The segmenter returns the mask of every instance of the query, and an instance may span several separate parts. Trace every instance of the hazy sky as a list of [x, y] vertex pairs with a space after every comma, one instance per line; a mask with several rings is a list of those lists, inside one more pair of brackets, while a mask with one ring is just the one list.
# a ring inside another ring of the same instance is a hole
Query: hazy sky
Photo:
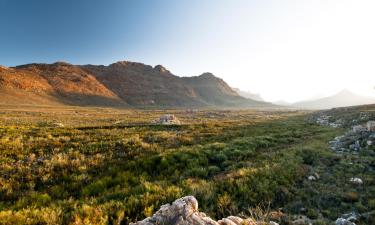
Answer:
[[361, 94], [375, 96], [375, 0], [260, 0], [256, 1], [246, 0], [108, 0], [0, 0], [0, 64], [11, 66], [33, 62], [43, 62], [66, 61], [76, 64], [107, 64], [121, 60], [138, 61], [153, 65], [162, 64], [176, 74], [182, 76], [198, 75], [207, 71], [211, 72], [222, 78], [232, 86], [259, 93], [268, 101], [280, 100], [295, 101], [316, 96], [329, 95], [346, 88]]

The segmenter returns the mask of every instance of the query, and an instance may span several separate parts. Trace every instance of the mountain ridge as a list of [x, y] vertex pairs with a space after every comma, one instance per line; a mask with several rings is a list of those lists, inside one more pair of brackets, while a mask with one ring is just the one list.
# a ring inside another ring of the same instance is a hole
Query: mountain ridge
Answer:
[[[51, 64], [43, 63], [34, 63], [10, 67], [0, 67], [0, 94], [12, 97], [16, 92], [13, 103], [24, 103], [26, 99], [32, 98], [36, 101], [29, 104], [38, 104], [37, 98], [44, 103], [52, 104], [85, 105], [131, 107], [268, 107], [273, 106], [268, 103], [246, 99], [237, 94], [225, 81], [210, 73], [204, 73], [198, 76], [188, 77], [178, 77], [161, 65], [152, 66], [141, 63], [128, 61], [119, 61], [108, 65], [75, 65], [65, 62], [56, 62]], [[0, 98], [0, 102], [6, 102], [6, 99]]]
[[290, 106], [299, 108], [318, 109], [325, 109], [341, 107], [346, 107], [353, 106], [370, 104], [374, 104], [375, 102], [375, 98], [364, 96], [359, 95], [352, 92], [346, 89], [344, 89], [333, 95], [317, 99], [305, 101], [298, 102], [291, 105]]

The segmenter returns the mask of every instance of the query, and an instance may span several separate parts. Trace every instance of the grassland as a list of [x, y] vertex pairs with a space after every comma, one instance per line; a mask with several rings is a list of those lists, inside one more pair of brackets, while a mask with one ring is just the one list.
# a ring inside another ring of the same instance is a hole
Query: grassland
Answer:
[[[270, 208], [270, 218], [284, 224], [290, 224], [294, 215], [303, 214], [315, 220], [314, 224], [328, 224], [344, 213], [350, 212], [354, 209], [364, 213], [375, 209], [375, 184], [373, 172], [365, 169], [364, 163], [372, 159], [370, 155], [339, 156], [329, 150], [328, 143], [334, 137], [344, 132], [344, 129], [325, 127], [307, 121], [308, 113], [296, 111], [225, 111], [205, 110], [196, 112], [157, 110], [126, 110], [106, 108], [52, 107], [19, 107], [1, 106], [0, 111], [0, 224], [125, 224], [149, 216], [162, 205], [182, 196], [193, 195], [199, 200], [200, 209], [215, 218], [231, 215], [250, 215], [252, 210], [257, 207]], [[176, 126], [149, 125], [151, 121], [166, 113], [174, 113], [184, 125]], [[347, 182], [348, 178], [359, 174], [366, 181], [363, 187], [352, 186]], [[308, 181], [306, 177], [317, 172], [321, 178], [315, 182]], [[358, 224], [371, 224], [371, 218]]]

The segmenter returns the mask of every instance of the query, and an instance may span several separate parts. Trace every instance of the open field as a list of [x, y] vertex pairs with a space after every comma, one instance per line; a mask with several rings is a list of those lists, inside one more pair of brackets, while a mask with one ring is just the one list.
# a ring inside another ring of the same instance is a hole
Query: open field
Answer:
[[[355, 210], [361, 213], [375, 211], [375, 173], [368, 169], [375, 157], [371, 154], [349, 155], [337, 155], [329, 149], [328, 142], [344, 132], [345, 128], [332, 128], [308, 122], [309, 113], [298, 111], [266, 111], [244, 110], [240, 111], [126, 110], [107, 108], [57, 107], [20, 107], [0, 106], [0, 224], [125, 224], [149, 216], [162, 205], [185, 195], [194, 195], [200, 203], [200, 210], [215, 218], [231, 215], [250, 215], [256, 207], [263, 208], [263, 216], [283, 224], [290, 224], [294, 215], [305, 215], [317, 224], [329, 224], [341, 215]], [[182, 125], [150, 125], [151, 121], [166, 113], [172, 113], [181, 120]], [[364, 186], [354, 186], [347, 182], [352, 176], [361, 176], [364, 181]], [[319, 180], [309, 181], [307, 176], [319, 173]], [[357, 224], [371, 224], [375, 218], [370, 218]], [[268, 211], [279, 212], [268, 215]]]

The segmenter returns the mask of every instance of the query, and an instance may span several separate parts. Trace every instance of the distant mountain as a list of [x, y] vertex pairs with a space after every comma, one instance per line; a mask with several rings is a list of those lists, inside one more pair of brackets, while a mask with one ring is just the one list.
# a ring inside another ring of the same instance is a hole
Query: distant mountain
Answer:
[[289, 106], [293, 104], [291, 103], [283, 100], [279, 100], [279, 101], [272, 102], [272, 104], [283, 106]]
[[294, 107], [312, 109], [326, 109], [340, 107], [352, 106], [370, 104], [374, 104], [375, 102], [375, 98], [368, 97], [364, 96], [361, 96], [351, 92], [348, 90], [343, 90], [338, 93], [334, 95], [328, 97], [307, 101], [298, 102], [291, 105]]
[[0, 66], [0, 103], [7, 104], [16, 104], [79, 105], [116, 106], [122, 107], [126, 106], [141, 107], [267, 107], [272, 105], [267, 103], [248, 99], [241, 97], [222, 80], [209, 73], [194, 77], [178, 77], [160, 65], [154, 67], [140, 63], [121, 61], [108, 66], [96, 65], [74, 65], [62, 62], [51, 64], [30, 64], [9, 68]]
[[259, 95], [261, 94], [258, 94], [247, 91], [240, 90], [239, 88], [233, 88], [234, 92], [235, 91], [241, 96], [245, 98], [254, 100], [259, 101], [264, 101], [264, 99]]

